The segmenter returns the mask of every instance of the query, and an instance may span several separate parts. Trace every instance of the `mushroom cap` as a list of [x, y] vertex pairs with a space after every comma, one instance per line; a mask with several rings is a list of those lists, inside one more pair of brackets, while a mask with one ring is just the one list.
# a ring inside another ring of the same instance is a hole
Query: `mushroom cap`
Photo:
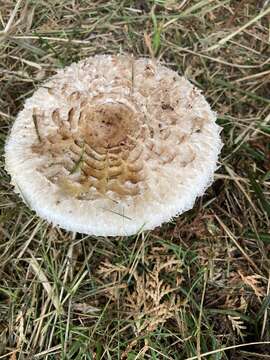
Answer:
[[5, 147], [6, 167], [16, 191], [21, 195], [22, 199], [44, 219], [67, 230], [88, 234], [105, 236], [130, 235], [142, 230], [150, 230], [191, 208], [197, 196], [201, 196], [212, 181], [221, 147], [220, 128], [215, 122], [216, 116], [199, 90], [183, 77], [155, 61], [145, 58], [136, 59], [127, 55], [112, 56], [98, 55], [71, 65], [59, 71], [38, 89], [26, 102], [23, 110], [18, 114]]

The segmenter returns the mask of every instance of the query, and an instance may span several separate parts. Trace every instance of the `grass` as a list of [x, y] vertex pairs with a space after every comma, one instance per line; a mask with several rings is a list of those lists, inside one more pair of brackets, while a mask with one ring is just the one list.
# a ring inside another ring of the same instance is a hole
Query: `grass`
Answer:
[[[18, 360], [29, 359], [172, 359], [257, 360], [270, 359], [270, 255], [269, 187], [270, 183], [270, 54], [269, 1], [249, 0], [190, 0], [182, 1], [148, 0], [92, 1], [54, 0], [6, 0], [1, 2], [0, 15], [0, 149], [1, 153], [0, 174], [1, 178], [0, 201], [0, 359]], [[29, 210], [14, 192], [4, 168], [4, 143], [12, 123], [25, 101], [46, 78], [55, 73], [57, 69], [96, 53], [115, 53], [128, 52], [138, 56], [153, 56], [188, 78], [201, 89], [218, 115], [218, 122], [223, 128], [222, 134], [224, 146], [214, 184], [190, 211], [154, 231], [127, 238], [98, 238], [69, 233], [52, 227]], [[157, 291], [165, 284], [158, 303], [152, 303]], [[174, 265], [168, 265], [169, 260], [174, 261]]]

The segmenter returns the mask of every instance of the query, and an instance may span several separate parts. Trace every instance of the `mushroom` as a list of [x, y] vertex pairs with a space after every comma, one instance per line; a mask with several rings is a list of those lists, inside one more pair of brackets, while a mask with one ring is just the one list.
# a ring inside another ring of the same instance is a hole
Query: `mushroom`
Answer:
[[220, 139], [220, 128], [215, 122], [216, 116], [198, 89], [178, 74], [153, 60], [141, 58], [135, 60], [132, 56], [124, 55], [115, 56], [97, 55], [71, 65], [59, 71], [34, 93], [26, 102], [23, 110], [18, 114], [5, 146], [6, 167], [16, 191], [29, 206], [41, 217], [67, 230], [100, 236], [132, 235], [141, 230], [150, 230], [191, 208], [197, 197], [202, 195], [212, 181], [222, 143]]

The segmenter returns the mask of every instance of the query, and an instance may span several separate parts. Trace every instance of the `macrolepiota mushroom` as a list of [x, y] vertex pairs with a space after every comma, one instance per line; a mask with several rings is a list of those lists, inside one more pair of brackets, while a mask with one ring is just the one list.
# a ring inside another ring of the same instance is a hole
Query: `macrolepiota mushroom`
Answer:
[[18, 114], [5, 147], [6, 166], [16, 190], [27, 204], [41, 217], [65, 229], [81, 233], [106, 236], [129, 235], [139, 231], [152, 229], [191, 208], [197, 196], [201, 196], [212, 181], [221, 147], [220, 128], [215, 122], [216, 116], [199, 90], [183, 77], [153, 60], [125, 55], [113, 56], [99, 55], [86, 59], [61, 70], [40, 87], [26, 102], [23, 110]]

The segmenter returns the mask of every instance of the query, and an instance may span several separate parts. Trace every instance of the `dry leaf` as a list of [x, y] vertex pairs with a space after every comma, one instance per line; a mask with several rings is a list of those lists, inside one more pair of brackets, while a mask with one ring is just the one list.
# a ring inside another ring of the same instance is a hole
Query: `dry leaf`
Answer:
[[234, 316], [228, 315], [228, 319], [229, 319], [232, 325], [233, 330], [237, 333], [237, 335], [241, 337], [241, 338], [245, 336], [242, 331], [246, 329], [246, 326], [245, 326], [243, 321], [241, 320], [239, 316]]
[[260, 300], [261, 297], [265, 296], [266, 290], [261, 286], [260, 281], [262, 278], [261, 276], [257, 274], [251, 275], [245, 275], [239, 270], [238, 269], [238, 274], [239, 274], [244, 284], [248, 286], [252, 289], [259, 300]]

